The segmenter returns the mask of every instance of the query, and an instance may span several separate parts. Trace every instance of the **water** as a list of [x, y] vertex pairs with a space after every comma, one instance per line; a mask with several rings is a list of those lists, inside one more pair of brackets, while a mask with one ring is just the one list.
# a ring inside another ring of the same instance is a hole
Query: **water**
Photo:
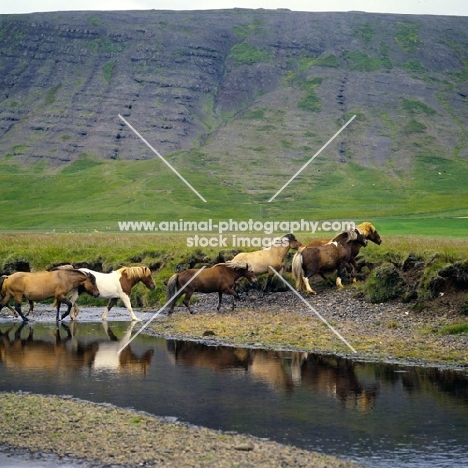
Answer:
[[132, 331], [128, 322], [80, 322], [58, 327], [55, 323], [36, 322], [31, 327], [15, 322], [0, 322], [0, 391], [26, 391], [45, 394], [64, 395], [141, 410], [160, 416], [172, 416], [196, 425], [250, 434], [354, 460], [371, 467], [441, 467], [468, 466], [468, 376], [461, 372], [373, 363], [360, 363], [334, 356], [293, 352], [279, 352], [204, 345], [195, 343], [160, 339], [141, 334], [117, 355]]

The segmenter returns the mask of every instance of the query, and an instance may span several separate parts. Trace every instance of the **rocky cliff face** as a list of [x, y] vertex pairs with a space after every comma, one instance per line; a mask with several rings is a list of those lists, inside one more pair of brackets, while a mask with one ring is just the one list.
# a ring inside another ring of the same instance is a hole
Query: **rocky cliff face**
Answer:
[[310, 13], [239, 9], [219, 11], [74, 12], [0, 16], [0, 158], [22, 163], [41, 160], [53, 168], [76, 160], [82, 153], [105, 159], [144, 159], [156, 157], [118, 116], [122, 116], [164, 156], [182, 150], [201, 149], [227, 170], [240, 155], [262, 159], [267, 154], [288, 159], [307, 158], [353, 115], [358, 117], [351, 132], [340, 138], [332, 159], [343, 162], [352, 161], [365, 166], [385, 167], [389, 173], [406, 169], [414, 153], [429, 147], [447, 156], [467, 157], [468, 89], [468, 18], [383, 15], [356, 13]]

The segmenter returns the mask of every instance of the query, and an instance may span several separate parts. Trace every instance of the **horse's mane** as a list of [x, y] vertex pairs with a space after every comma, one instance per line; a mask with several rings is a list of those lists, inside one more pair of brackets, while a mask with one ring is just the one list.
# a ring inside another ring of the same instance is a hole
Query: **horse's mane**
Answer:
[[51, 268], [50, 269], [49, 271], [64, 270], [75, 270], [74, 266], [70, 264], [65, 264], [63, 265], [58, 265]]
[[342, 232], [333, 238], [329, 243], [330, 244], [334, 242], [343, 243], [347, 243], [349, 242], [357, 239], [357, 234], [354, 228], [350, 230]]
[[247, 268], [249, 272], [250, 271], [254, 271], [251, 265], [247, 262], [243, 261], [238, 261], [232, 262], [234, 261], [229, 261], [225, 263], [216, 264], [215, 267], [221, 265], [223, 265], [231, 269], [237, 270], [238, 269], [243, 269]]
[[369, 222], [364, 222], [355, 227], [366, 237], [368, 237], [376, 231], [376, 228]]
[[130, 279], [135, 278], [141, 278], [151, 276], [151, 270], [146, 266], [137, 266], [133, 267], [123, 267], [117, 270], [120, 274], [121, 274], [125, 273]]

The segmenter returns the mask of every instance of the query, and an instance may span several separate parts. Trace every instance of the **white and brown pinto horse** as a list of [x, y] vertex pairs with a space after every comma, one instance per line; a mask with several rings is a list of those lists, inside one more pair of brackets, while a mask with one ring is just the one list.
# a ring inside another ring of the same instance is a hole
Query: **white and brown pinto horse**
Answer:
[[250, 263], [256, 276], [263, 274], [268, 273], [267, 280], [263, 290], [265, 292], [270, 284], [275, 273], [271, 270], [270, 266], [280, 274], [283, 274], [284, 268], [285, 258], [290, 249], [299, 249], [302, 245], [293, 234], [290, 233], [280, 238], [275, 239], [270, 247], [259, 251], [247, 252], [243, 252], [236, 255], [232, 260], [233, 262], [238, 261], [244, 261]]
[[[130, 296], [132, 288], [141, 281], [149, 290], [155, 290], [155, 284], [150, 269], [146, 266], [136, 266], [134, 267], [123, 267], [117, 270], [107, 273], [96, 272], [86, 268], [81, 268], [77, 271], [87, 272], [93, 274], [96, 279], [96, 283], [99, 289], [99, 294], [98, 299], [110, 299], [102, 316], [102, 320], [106, 320], [109, 312], [120, 298], [129, 312], [132, 321], [141, 321], [134, 313], [131, 305]], [[79, 312], [75, 303], [82, 292], [80, 288], [74, 290], [70, 300], [74, 306], [74, 310], [71, 315], [72, 320], [76, 318]]]
[[[68, 293], [78, 288], [94, 297], [98, 297], [100, 291], [98, 289], [95, 276], [91, 273], [78, 270], [56, 270], [52, 271], [30, 272], [17, 272], [9, 276], [0, 278], [0, 290], [3, 297], [0, 303], [0, 311], [4, 306], [8, 306], [12, 298], [15, 303], [15, 310], [24, 322], [29, 320], [21, 311], [21, 303], [24, 297], [29, 301], [31, 306], [32, 301], [43, 301], [51, 298], [55, 298], [56, 308], [56, 318], [57, 322], [69, 315], [73, 304], [67, 297]], [[67, 311], [60, 316], [60, 307], [63, 302], [68, 306]]]
[[326, 244], [315, 247], [307, 247], [296, 253], [293, 258], [292, 263], [292, 275], [296, 282], [296, 289], [308, 293], [317, 294], [310, 286], [309, 279], [318, 274], [328, 281], [324, 274], [327, 273], [337, 271], [337, 275], [336, 284], [338, 288], [343, 288], [341, 278], [349, 262], [356, 243], [364, 247], [367, 243], [367, 239], [356, 229], [341, 233]]

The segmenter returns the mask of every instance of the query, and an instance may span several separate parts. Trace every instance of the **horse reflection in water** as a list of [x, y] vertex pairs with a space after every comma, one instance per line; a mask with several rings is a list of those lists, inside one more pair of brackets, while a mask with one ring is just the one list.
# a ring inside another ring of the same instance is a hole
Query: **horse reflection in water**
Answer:
[[265, 350], [225, 347], [227, 346], [209, 346], [198, 343], [171, 340], [167, 341], [167, 349], [174, 362], [185, 366], [210, 368], [216, 371], [221, 371], [236, 368], [250, 375], [252, 379], [263, 382], [276, 391], [292, 392], [299, 386], [308, 388], [315, 393], [326, 393], [348, 408], [354, 408], [360, 411], [366, 412], [371, 410], [379, 391], [378, 385], [374, 380], [366, 382], [359, 378], [356, 373], [357, 364], [349, 360], [310, 354], [303, 352], [280, 352]]
[[105, 370], [129, 373], [139, 373], [146, 374], [154, 353], [154, 349], [148, 349], [140, 356], [134, 353], [131, 347], [128, 343], [131, 337], [132, 331], [136, 323], [132, 321], [126, 331], [125, 335], [120, 339], [117, 338], [109, 326], [107, 322], [103, 322], [103, 328], [110, 341], [106, 342], [100, 342], [93, 363], [94, 370]]
[[[84, 345], [75, 342], [71, 328], [64, 324], [57, 325], [56, 329], [50, 331], [49, 335], [52, 339], [43, 338], [39, 339], [34, 339], [34, 327], [22, 323], [18, 328], [15, 324], [4, 332], [0, 332], [0, 360], [8, 366], [28, 371], [33, 370], [38, 370], [50, 372], [68, 372], [90, 366], [94, 358], [97, 348], [97, 343], [91, 343]], [[60, 331], [65, 331], [65, 337], [61, 335]], [[27, 329], [27, 334], [21, 333]]]
[[[56, 373], [58, 379], [70, 372], [84, 369], [103, 370], [109, 370], [114, 372], [146, 374], [154, 353], [153, 349], [146, 349], [142, 355], [137, 355], [128, 344], [134, 324], [129, 325], [122, 339], [117, 338], [106, 322], [102, 324], [107, 337], [83, 341], [78, 336], [79, 323], [73, 322], [70, 327], [62, 323], [50, 332], [51, 340], [47, 335], [40, 338], [34, 338], [34, 328], [23, 322], [18, 328], [14, 324], [4, 332], [0, 331], [0, 361], [11, 367], [28, 371], [37, 370]], [[122, 352], [117, 354], [122, 347]], [[23, 333], [26, 328], [27, 333]]]
[[239, 348], [235, 348], [224, 346], [208, 346], [200, 343], [169, 340], [167, 344], [167, 348], [175, 363], [193, 367], [207, 367], [217, 371], [221, 371], [229, 369], [239, 369], [249, 373], [253, 379], [266, 383], [275, 390], [290, 391], [300, 383], [300, 370], [303, 360], [307, 355], [301, 352], [280, 352]]
[[333, 396], [344, 406], [349, 409], [354, 408], [363, 412], [369, 412], [373, 407], [376, 398], [379, 392], [379, 385], [375, 380], [367, 381], [358, 377], [356, 373], [356, 369], [359, 364], [347, 359], [337, 357], [320, 355], [311, 355], [304, 363], [302, 367], [302, 385], [311, 389], [315, 392], [325, 392]]

